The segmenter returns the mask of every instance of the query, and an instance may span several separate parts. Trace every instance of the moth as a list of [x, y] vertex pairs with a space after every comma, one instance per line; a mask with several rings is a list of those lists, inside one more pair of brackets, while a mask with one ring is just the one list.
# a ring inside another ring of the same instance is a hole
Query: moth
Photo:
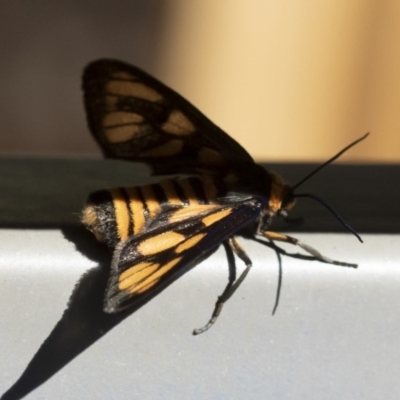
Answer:
[[[247, 151], [180, 95], [138, 68], [119, 61], [103, 59], [93, 62], [86, 67], [83, 77], [84, 101], [90, 130], [106, 157], [147, 163], [155, 175], [175, 175], [175, 177], [162, 179], [159, 183], [133, 187], [123, 187], [103, 190], [90, 194], [82, 220], [100, 242], [104, 242], [113, 252], [111, 272], [105, 297], [104, 312], [114, 313], [128, 308], [144, 298], [151, 298], [210, 255], [223, 243], [231, 248], [234, 254], [245, 263], [245, 268], [237, 280], [229, 283], [223, 294], [218, 298], [211, 319], [204, 327], [194, 330], [194, 334], [202, 333], [215, 324], [224, 304], [242, 283], [253, 263], [235, 237], [247, 226], [254, 237], [258, 236], [272, 242], [281, 241], [298, 246], [322, 262], [351, 267], [356, 265], [330, 259], [294, 237], [268, 230], [275, 216], [286, 217], [298, 197], [311, 197], [321, 202], [319, 198], [305, 194], [295, 194], [294, 190], [321, 168], [335, 159], [366, 136], [355, 141], [292, 187], [287, 184], [277, 175], [256, 164]], [[359, 237], [329, 206], [323, 203], [351, 231]]]

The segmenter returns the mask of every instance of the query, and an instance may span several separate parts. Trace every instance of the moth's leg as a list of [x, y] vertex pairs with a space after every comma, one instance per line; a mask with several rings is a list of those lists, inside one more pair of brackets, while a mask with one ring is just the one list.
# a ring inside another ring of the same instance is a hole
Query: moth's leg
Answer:
[[261, 231], [260, 234], [268, 239], [272, 241], [279, 241], [289, 243], [298, 246], [313, 256], [319, 261], [340, 266], [344, 266], [348, 267], [357, 268], [357, 264], [343, 262], [331, 259], [323, 255], [315, 249], [293, 237], [283, 234], [275, 232], [269, 231]]
[[245, 263], [246, 267], [245, 269], [236, 281], [231, 279], [228, 283], [224, 291], [218, 298], [213, 312], [210, 320], [204, 327], [197, 329], [193, 330], [193, 335], [197, 335], [202, 333], [208, 330], [216, 321], [221, 312], [223, 307], [225, 303], [234, 293], [246, 277], [252, 266], [252, 262], [243, 249], [237, 240], [232, 236], [228, 241], [229, 246], [238, 257]]

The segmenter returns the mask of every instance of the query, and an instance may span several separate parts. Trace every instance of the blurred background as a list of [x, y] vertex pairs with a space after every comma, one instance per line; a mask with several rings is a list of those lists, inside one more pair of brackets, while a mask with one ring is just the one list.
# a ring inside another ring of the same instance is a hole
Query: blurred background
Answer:
[[90, 61], [104, 57], [120, 59], [143, 68], [186, 97], [212, 120], [238, 141], [259, 161], [316, 161], [325, 160], [347, 144], [369, 131], [373, 135], [343, 157], [342, 162], [400, 162], [400, 2], [371, 0], [339, 0], [328, 2], [313, 0], [297, 0], [286, 2], [267, 0], [232, 1], [228, 0], [133, 0], [125, 1], [85, 0], [51, 1], [2, 1], [0, 9], [0, 118], [2, 129], [0, 140], [0, 155], [28, 155], [52, 157], [101, 156], [87, 128], [82, 103], [81, 76], [84, 66]]

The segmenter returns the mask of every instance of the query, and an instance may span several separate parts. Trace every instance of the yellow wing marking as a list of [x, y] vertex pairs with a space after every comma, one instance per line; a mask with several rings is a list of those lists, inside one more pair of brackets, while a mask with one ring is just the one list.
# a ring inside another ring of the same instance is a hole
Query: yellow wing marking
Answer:
[[170, 134], [177, 135], [188, 135], [192, 134], [195, 130], [195, 126], [193, 124], [182, 112], [178, 110], [173, 110], [169, 116], [167, 121], [162, 125], [162, 129], [166, 132]]
[[151, 274], [145, 279], [130, 289], [129, 292], [133, 294], [139, 294], [145, 292], [158, 283], [158, 281], [182, 259], [182, 257], [178, 257], [163, 265], [159, 267], [156, 271]]
[[202, 233], [195, 235], [179, 245], [177, 247], [175, 250], [175, 252], [179, 254], [180, 253], [184, 251], [193, 247], [194, 246], [206, 236], [206, 234], [205, 233]]
[[149, 262], [142, 262], [131, 267], [123, 272], [119, 277], [119, 290], [125, 290], [149, 276], [159, 268], [160, 264]]
[[198, 216], [199, 214], [211, 211], [217, 207], [216, 205], [202, 205], [196, 204], [198, 205], [184, 207], [178, 210], [172, 214], [168, 220], [169, 223], [181, 221], [195, 216]]
[[118, 97], [113, 95], [106, 95], [105, 97], [107, 106], [107, 110], [110, 112], [117, 110]]
[[185, 236], [179, 233], [172, 231], [168, 231], [154, 236], [140, 242], [137, 248], [140, 253], [144, 256], [153, 255], [173, 247], [185, 240]]
[[213, 213], [205, 217], [201, 220], [202, 222], [205, 226], [209, 226], [217, 222], [222, 219], [228, 215], [233, 211], [231, 210], [233, 209], [229, 208], [215, 213]]
[[112, 195], [116, 219], [117, 229], [120, 240], [124, 240], [128, 237], [129, 225], [129, 211], [125, 200], [120, 189], [110, 189], [111, 197]]
[[106, 92], [110, 94], [114, 94], [120, 96], [126, 96], [138, 98], [145, 100], [153, 102], [162, 101], [162, 95], [152, 88], [140, 82], [112, 80], [107, 83], [106, 88]]
[[159, 146], [145, 151], [140, 153], [141, 156], [155, 157], [159, 157], [172, 156], [178, 154], [182, 151], [183, 145], [183, 141], [179, 140], [173, 139]]
[[220, 153], [212, 149], [206, 147], [202, 147], [199, 152], [198, 155], [198, 159], [199, 163], [209, 165], [220, 165], [224, 164], [224, 161]]
[[128, 194], [129, 198], [129, 207], [131, 212], [133, 223], [133, 233], [136, 234], [142, 231], [145, 225], [144, 206], [142, 200], [138, 196], [138, 189], [135, 187], [131, 187], [125, 189]]
[[172, 182], [170, 179], [166, 179], [159, 182], [160, 185], [164, 191], [164, 192], [167, 197], [169, 203], [173, 205], [180, 205], [182, 206], [183, 204], [178, 195]]
[[153, 190], [152, 185], [145, 185], [140, 188], [146, 205], [149, 212], [149, 217], [153, 218], [157, 215], [160, 210], [160, 204], [155, 197]]
[[116, 111], [106, 114], [103, 120], [103, 125], [107, 128], [113, 127], [116, 125], [120, 125], [135, 124], [143, 122], [143, 116], [139, 114], [131, 112], [119, 111]]
[[132, 139], [136, 135], [142, 133], [142, 126], [135, 124], [131, 124], [129, 125], [112, 127], [106, 128], [105, 134], [107, 139], [110, 143], [119, 143], [128, 141]]

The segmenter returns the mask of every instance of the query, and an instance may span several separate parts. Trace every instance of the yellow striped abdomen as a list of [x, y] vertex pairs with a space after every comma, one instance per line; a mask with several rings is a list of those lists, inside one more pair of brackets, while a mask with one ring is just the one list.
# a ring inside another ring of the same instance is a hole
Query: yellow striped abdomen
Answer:
[[[82, 221], [94, 234], [99, 241], [104, 242], [111, 248], [115, 248], [118, 243], [125, 240], [129, 237], [140, 233], [153, 226], [161, 224], [166, 221], [180, 220], [191, 217], [195, 210], [200, 212], [213, 207], [217, 202], [217, 195], [222, 185], [215, 183], [210, 177], [200, 178], [199, 176], [179, 179], [165, 179], [158, 183], [127, 188], [117, 188], [104, 190], [92, 193], [89, 198], [83, 213]], [[191, 212], [186, 213], [186, 209]]]

